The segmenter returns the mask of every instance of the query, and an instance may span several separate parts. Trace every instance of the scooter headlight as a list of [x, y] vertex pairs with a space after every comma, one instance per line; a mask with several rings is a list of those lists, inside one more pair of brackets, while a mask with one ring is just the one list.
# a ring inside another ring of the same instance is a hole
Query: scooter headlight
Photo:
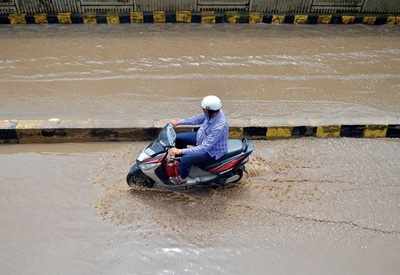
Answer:
[[137, 159], [137, 160], [141, 162], [150, 157], [151, 156], [147, 155], [144, 151], [141, 153], [140, 154]]
[[138, 166], [143, 170], [147, 170], [152, 169], [158, 166], [160, 164], [158, 163], [142, 163]]

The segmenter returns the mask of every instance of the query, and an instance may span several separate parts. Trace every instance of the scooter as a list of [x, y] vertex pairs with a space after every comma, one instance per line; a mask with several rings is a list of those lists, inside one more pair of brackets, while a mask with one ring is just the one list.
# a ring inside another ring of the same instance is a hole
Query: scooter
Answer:
[[187, 181], [179, 185], [174, 184], [170, 179], [179, 175], [179, 165], [180, 157], [171, 157], [168, 153], [169, 149], [175, 147], [176, 132], [172, 124], [168, 123], [161, 130], [157, 138], [146, 147], [140, 154], [130, 169], [126, 179], [129, 186], [140, 186], [150, 188], [154, 187], [172, 189], [183, 188], [187, 188], [195, 186], [224, 186], [238, 182], [241, 180], [245, 171], [245, 165], [254, 149], [253, 144], [246, 139], [228, 139], [228, 151], [224, 156], [204, 167], [200, 167], [192, 166]]

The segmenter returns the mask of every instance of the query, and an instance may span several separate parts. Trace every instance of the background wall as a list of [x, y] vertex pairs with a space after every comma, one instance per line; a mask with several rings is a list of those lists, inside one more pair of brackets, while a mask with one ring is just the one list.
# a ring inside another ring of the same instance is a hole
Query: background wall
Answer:
[[187, 10], [195, 11], [210, 10], [222, 11], [229, 10], [255, 11], [279, 14], [298, 13], [329, 14], [380, 14], [385, 13], [396, 14], [400, 13], [400, 0], [0, 0], [0, 13], [4, 14], [16, 12], [29, 14], [38, 13], [79, 12], [83, 13], [90, 12], [105, 13], [113, 11], [113, 12], [148, 11], [162, 10], [166, 11]]

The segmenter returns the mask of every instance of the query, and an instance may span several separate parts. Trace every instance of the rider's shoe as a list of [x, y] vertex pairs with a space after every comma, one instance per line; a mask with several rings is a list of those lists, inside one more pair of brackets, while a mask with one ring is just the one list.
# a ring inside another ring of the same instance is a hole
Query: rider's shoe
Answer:
[[183, 179], [179, 176], [175, 176], [177, 177], [169, 177], [169, 181], [174, 185], [180, 185], [185, 183], [186, 181], [186, 179]]
[[200, 182], [199, 178], [197, 177], [193, 178], [189, 176], [185, 179], [184, 179], [186, 184], [190, 185], [195, 184], [198, 182]]

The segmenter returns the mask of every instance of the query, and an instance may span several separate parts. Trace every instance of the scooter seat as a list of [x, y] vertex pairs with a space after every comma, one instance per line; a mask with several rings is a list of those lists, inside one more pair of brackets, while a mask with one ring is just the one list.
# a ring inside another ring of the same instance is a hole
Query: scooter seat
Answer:
[[243, 143], [241, 140], [237, 139], [229, 139], [227, 145], [228, 149], [227, 153], [217, 160], [213, 161], [213, 162], [208, 164], [205, 168], [207, 170], [217, 165], [222, 161], [229, 158], [234, 156], [242, 152], [243, 150]]
[[237, 139], [229, 139], [227, 145], [228, 149], [227, 153], [222, 157], [224, 158], [228, 158], [235, 155], [241, 153], [243, 149], [243, 143], [241, 140]]

